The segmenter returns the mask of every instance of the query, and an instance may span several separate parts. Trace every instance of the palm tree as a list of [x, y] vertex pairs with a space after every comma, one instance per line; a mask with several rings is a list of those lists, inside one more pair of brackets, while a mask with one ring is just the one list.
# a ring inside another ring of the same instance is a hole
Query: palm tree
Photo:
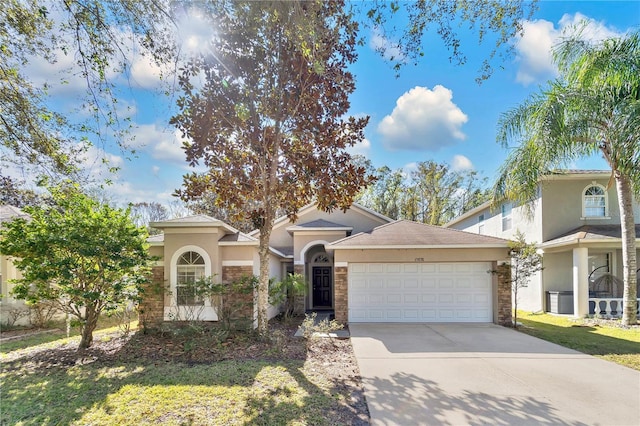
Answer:
[[636, 305], [636, 241], [632, 200], [640, 195], [640, 35], [637, 31], [622, 38], [608, 39], [598, 43], [591, 43], [581, 38], [579, 30], [576, 35], [564, 40], [555, 47], [554, 56], [560, 76], [520, 105], [502, 115], [498, 124], [497, 141], [507, 148], [510, 141], [518, 144], [501, 167], [493, 191], [494, 204], [506, 199], [526, 204], [535, 199], [540, 178], [553, 169], [562, 168], [574, 160], [600, 153], [611, 168], [610, 186], [615, 181], [621, 217], [624, 292], [623, 324], [637, 324]]

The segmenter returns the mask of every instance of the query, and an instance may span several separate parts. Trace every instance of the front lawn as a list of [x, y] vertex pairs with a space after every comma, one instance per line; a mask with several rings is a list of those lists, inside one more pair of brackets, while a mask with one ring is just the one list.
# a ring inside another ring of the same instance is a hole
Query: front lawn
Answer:
[[153, 424], [181, 425], [185, 424], [240, 425], [245, 424], [282, 425], [301, 425], [368, 424], [368, 414], [349, 341], [319, 340], [306, 347], [303, 339], [290, 337], [291, 333], [279, 330], [280, 337], [274, 341], [259, 341], [249, 336], [236, 336], [220, 343], [208, 338], [207, 332], [188, 336], [136, 334], [128, 337], [111, 334], [97, 334], [95, 346], [82, 354], [76, 353], [77, 341], [50, 342], [5, 353], [2, 361], [0, 410], [3, 424], [47, 425], [62, 424], [122, 425]]
[[640, 371], [640, 326], [624, 328], [620, 326], [614, 321], [602, 321], [587, 319], [576, 319], [548, 314], [518, 312], [518, 321], [523, 324], [518, 330], [545, 340], [617, 363]]

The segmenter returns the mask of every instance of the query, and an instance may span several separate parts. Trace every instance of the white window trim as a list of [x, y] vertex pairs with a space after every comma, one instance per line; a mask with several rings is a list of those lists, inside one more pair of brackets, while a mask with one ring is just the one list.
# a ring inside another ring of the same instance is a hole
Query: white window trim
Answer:
[[[591, 183], [583, 188], [581, 195], [582, 211], [581, 209], [582, 215], [580, 220], [610, 220], [611, 218], [609, 214], [609, 207], [608, 192], [606, 187], [594, 181], [591, 182]], [[590, 188], [595, 186], [601, 188], [604, 194], [605, 208], [604, 216], [586, 216], [586, 207], [585, 203], [586, 191]]]
[[[175, 251], [171, 258], [170, 269], [170, 292], [171, 296], [170, 306], [165, 306], [164, 313], [165, 320], [171, 320], [175, 309], [182, 309], [177, 304], [176, 296], [177, 278], [177, 263], [181, 256], [186, 253], [191, 251], [197, 253], [204, 259], [205, 273], [205, 277], [208, 277], [212, 275], [212, 262], [207, 252], [201, 247], [193, 245], [187, 245], [181, 247]], [[205, 305], [201, 316], [203, 320], [217, 320], [217, 315], [209, 300], [205, 300]]]
[[[511, 203], [503, 203], [501, 207], [501, 228], [503, 232], [510, 231], [513, 227], [513, 204]], [[509, 213], [505, 215], [504, 211], [507, 204], [510, 208]], [[507, 229], [505, 226], [505, 219], [509, 219], [509, 226]]]

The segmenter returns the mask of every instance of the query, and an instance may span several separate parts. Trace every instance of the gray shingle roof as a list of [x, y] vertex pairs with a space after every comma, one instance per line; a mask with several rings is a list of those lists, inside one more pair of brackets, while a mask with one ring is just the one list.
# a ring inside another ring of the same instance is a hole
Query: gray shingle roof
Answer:
[[355, 235], [327, 245], [328, 248], [362, 247], [389, 246], [398, 247], [407, 246], [414, 247], [453, 246], [465, 246], [476, 247], [480, 246], [507, 247], [508, 241], [504, 239], [462, 231], [419, 223], [407, 220], [401, 220], [380, 226], [368, 233], [360, 233]]
[[240, 232], [236, 232], [238, 233], [230, 234], [226, 235], [219, 240], [219, 241], [230, 242], [254, 242], [258, 241], [258, 240], [254, 238]]
[[213, 217], [206, 215], [193, 215], [189, 216], [154, 222], [157, 223], [177, 223], [175, 224], [182, 223], [216, 223], [221, 221]]
[[150, 236], [147, 238], [147, 242], [151, 243], [155, 243], [164, 242], [164, 234], [162, 233], [160, 234], [158, 234]]
[[[578, 240], [617, 240], [621, 239], [621, 225], [584, 225], [544, 242], [545, 245], [552, 245], [568, 243]], [[635, 234], [637, 239], [640, 239], [640, 224], [635, 224]]]

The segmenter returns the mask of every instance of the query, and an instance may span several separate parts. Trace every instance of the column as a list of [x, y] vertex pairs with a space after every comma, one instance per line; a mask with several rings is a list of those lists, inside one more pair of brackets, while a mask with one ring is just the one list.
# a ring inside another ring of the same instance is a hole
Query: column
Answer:
[[573, 248], [573, 290], [574, 312], [574, 316], [580, 318], [584, 317], [588, 315], [588, 274], [588, 248], [582, 247]]

